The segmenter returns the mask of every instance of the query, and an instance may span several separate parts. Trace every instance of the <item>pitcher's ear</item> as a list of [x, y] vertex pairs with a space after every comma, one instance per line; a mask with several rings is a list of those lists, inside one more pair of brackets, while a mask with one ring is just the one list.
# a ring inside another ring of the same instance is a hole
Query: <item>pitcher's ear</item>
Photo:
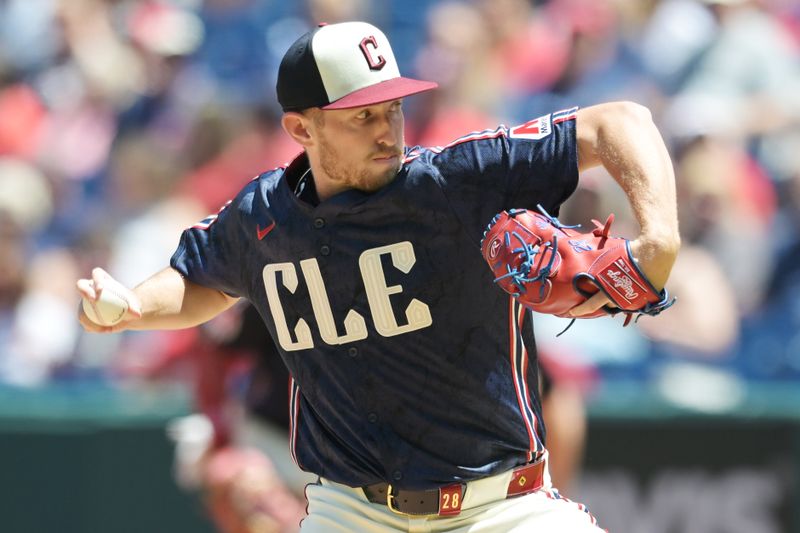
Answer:
[[281, 124], [284, 130], [299, 144], [303, 146], [307, 146], [313, 143], [313, 138], [309, 126], [311, 122], [310, 118], [301, 113], [291, 111], [284, 113], [281, 119]]

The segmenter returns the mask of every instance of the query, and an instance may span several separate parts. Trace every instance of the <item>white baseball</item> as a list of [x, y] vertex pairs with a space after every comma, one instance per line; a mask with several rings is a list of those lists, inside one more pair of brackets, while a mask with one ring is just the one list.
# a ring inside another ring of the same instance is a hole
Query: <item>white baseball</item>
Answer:
[[107, 280], [97, 300], [93, 301], [83, 298], [82, 304], [84, 312], [89, 319], [96, 324], [103, 326], [113, 326], [121, 321], [129, 308], [129, 304], [124, 294], [123, 288], [114, 282]]

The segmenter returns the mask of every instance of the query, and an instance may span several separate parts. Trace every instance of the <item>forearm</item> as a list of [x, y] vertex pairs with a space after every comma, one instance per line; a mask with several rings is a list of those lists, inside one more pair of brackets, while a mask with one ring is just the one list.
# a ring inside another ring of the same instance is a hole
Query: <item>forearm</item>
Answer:
[[127, 324], [127, 329], [143, 330], [148, 329], [178, 329], [191, 327], [204, 323], [233, 305], [237, 300], [219, 291], [198, 285], [184, 278], [175, 269], [167, 268], [148, 279], [133, 289], [134, 294], [140, 299], [142, 310], [142, 317]]

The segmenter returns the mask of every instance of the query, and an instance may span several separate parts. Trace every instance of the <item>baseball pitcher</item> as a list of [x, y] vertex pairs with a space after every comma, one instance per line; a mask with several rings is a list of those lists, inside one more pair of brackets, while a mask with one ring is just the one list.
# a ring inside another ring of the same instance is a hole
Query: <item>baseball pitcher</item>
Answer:
[[[190, 327], [206, 321], [245, 297], [257, 308], [290, 372], [291, 456], [301, 468], [319, 476], [307, 489], [308, 513], [300, 526], [305, 533], [419, 531], [576, 533], [601, 531], [585, 506], [563, 498], [549, 482], [545, 433], [537, 390], [536, 351], [528, 308], [547, 294], [560, 301], [569, 291], [540, 289], [556, 282], [548, 277], [585, 245], [561, 247], [558, 208], [577, 188], [579, 171], [602, 164], [625, 191], [642, 232], [614, 254], [624, 259], [625, 274], [585, 271], [596, 279], [576, 284], [580, 297], [557, 313], [576, 318], [596, 316], [619, 305], [600, 277], [631, 278], [620, 282], [632, 301], [625, 312], [662, 310], [670, 299], [662, 292], [679, 248], [674, 178], [668, 153], [647, 109], [633, 103], [612, 103], [551, 113], [518, 125], [467, 134], [444, 147], [405, 147], [403, 97], [435, 88], [435, 84], [401, 77], [389, 42], [379, 29], [362, 21], [320, 26], [299, 38], [285, 54], [279, 69], [277, 88], [284, 130], [305, 149], [286, 166], [260, 174], [221, 210], [184, 232], [168, 267], [122, 295], [128, 308], [121, 321], [111, 326], [93, 322], [81, 311], [80, 322], [91, 332]], [[114, 280], [97, 268], [77, 285], [84, 300], [97, 301]], [[631, 296], [638, 284], [649, 290], [638, 300]], [[600, 240], [585, 243], [596, 251]]]

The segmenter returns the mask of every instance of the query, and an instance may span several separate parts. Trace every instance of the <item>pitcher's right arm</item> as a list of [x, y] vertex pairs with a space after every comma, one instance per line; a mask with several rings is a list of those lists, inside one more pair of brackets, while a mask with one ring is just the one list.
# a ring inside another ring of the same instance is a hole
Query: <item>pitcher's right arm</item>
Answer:
[[[168, 267], [149, 278], [131, 290], [125, 288], [123, 296], [129, 304], [129, 308], [122, 321], [112, 326], [105, 326], [94, 323], [86, 316], [81, 305], [79, 313], [79, 321], [86, 331], [97, 333], [112, 333], [127, 330], [178, 329], [192, 327], [210, 320], [236, 303], [238, 299], [217, 290], [201, 286], [186, 279], [175, 269]], [[82, 298], [97, 301], [105, 285], [117, 282], [100, 267], [92, 270], [92, 279], [79, 279], [76, 286]]]

